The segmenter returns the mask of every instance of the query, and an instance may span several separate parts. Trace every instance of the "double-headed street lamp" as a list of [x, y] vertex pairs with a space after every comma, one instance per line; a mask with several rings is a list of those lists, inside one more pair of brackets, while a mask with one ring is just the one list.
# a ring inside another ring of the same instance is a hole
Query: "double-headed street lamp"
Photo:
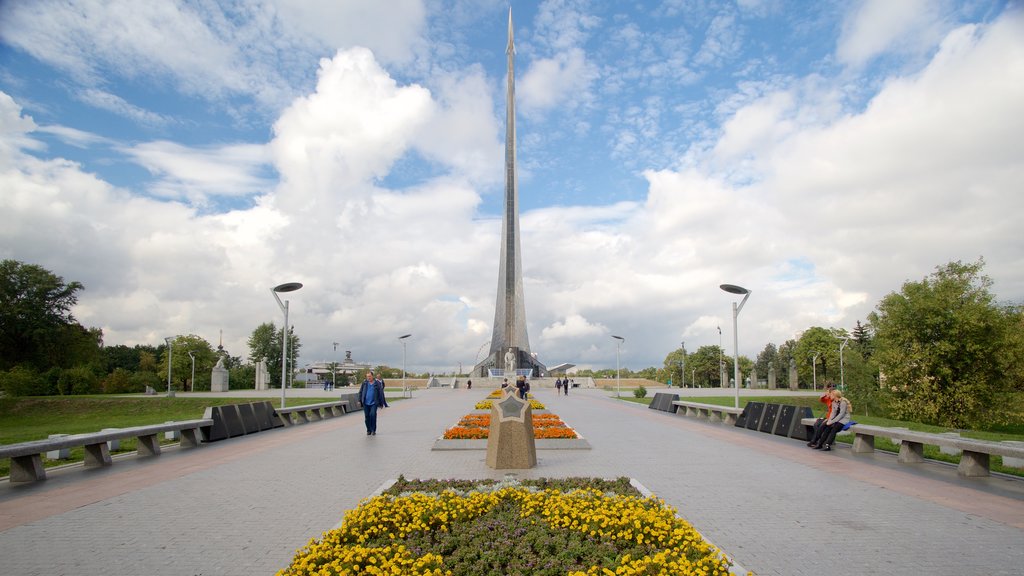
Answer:
[[288, 338], [289, 314], [289, 301], [285, 300], [283, 303], [277, 293], [284, 293], [296, 291], [304, 286], [296, 281], [279, 285], [271, 289], [273, 295], [277, 303], [284, 315], [284, 325], [282, 333], [282, 362], [281, 385], [281, 409], [285, 408], [287, 380]]
[[616, 373], [617, 377], [616, 378], [617, 382], [616, 387], [616, 396], [620, 398], [620, 345], [624, 342], [624, 338], [616, 335], [612, 335], [612, 339], [616, 339], [616, 364], [617, 368]]
[[165, 337], [165, 342], [167, 346], [168, 350], [168, 367], [167, 390], [167, 397], [173, 397], [174, 395], [172, 388], [171, 389], [172, 375], [171, 363], [172, 357], [172, 345], [173, 339], [170, 337]]
[[403, 395], [408, 394], [411, 398], [411, 393], [407, 384], [406, 379], [406, 343], [407, 339], [413, 335], [411, 334], [407, 334], [397, 337], [402, 344], [403, 348]]
[[720, 288], [729, 293], [739, 295], [744, 295], [742, 301], [737, 305], [736, 301], [732, 302], [734, 342], [734, 363], [735, 407], [739, 409], [739, 395], [740, 379], [738, 361], [738, 315], [751, 293], [751, 290], [735, 285], [729, 284], [721, 284]]

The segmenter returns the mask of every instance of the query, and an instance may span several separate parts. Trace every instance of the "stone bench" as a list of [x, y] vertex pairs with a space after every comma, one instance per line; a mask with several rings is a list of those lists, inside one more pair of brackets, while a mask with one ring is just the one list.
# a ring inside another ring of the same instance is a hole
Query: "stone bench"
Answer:
[[[928, 445], [956, 449], [962, 451], [957, 474], [967, 477], [982, 477], [990, 475], [990, 456], [995, 455], [1014, 458], [1024, 458], [1024, 446], [1009, 443], [986, 441], [932, 433], [859, 424], [851, 425], [845, 432], [854, 434], [852, 453], [874, 453], [874, 437], [885, 437], [899, 445], [898, 461], [902, 463], [916, 463], [923, 462], [923, 446]], [[804, 418], [801, 423], [811, 426], [815, 423], [816, 418]]]
[[680, 408], [684, 408], [686, 416], [693, 416], [699, 418], [704, 418], [710, 421], [720, 421], [728, 425], [735, 425], [737, 418], [743, 412], [743, 408], [739, 408], [685, 401], [674, 401], [671, 403]]
[[274, 409], [277, 414], [286, 427], [299, 423], [306, 423], [344, 415], [348, 413], [349, 401], [345, 400], [314, 404], [280, 409]]
[[137, 451], [140, 456], [155, 456], [160, 454], [159, 434], [171, 431], [181, 433], [181, 448], [193, 448], [199, 446], [198, 434], [200, 427], [210, 425], [212, 421], [205, 419], [192, 420], [103, 431], [94, 433], [80, 434], [0, 446], [0, 458], [11, 458], [10, 482], [29, 482], [43, 480], [47, 477], [40, 457], [43, 453], [82, 446], [85, 450], [84, 467], [110, 466], [112, 462], [108, 446], [108, 442], [131, 438], [137, 438]]

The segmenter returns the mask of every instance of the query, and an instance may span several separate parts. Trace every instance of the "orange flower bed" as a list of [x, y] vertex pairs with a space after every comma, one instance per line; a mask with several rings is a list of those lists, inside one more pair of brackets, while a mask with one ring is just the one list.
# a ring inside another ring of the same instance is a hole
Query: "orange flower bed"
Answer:
[[[461, 419], [458, 424], [446, 430], [443, 436], [444, 439], [488, 439], [490, 422], [490, 414], [468, 414]], [[535, 438], [542, 439], [552, 438], [567, 439], [573, 439], [579, 436], [571, 429], [555, 414], [537, 414], [532, 416]]]

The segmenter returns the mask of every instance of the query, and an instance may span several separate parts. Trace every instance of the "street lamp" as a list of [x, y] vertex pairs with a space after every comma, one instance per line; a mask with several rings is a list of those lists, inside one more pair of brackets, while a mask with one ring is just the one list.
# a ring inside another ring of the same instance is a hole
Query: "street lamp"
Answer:
[[722, 345], [722, 332], [720, 326], [716, 326], [720, 337], [720, 344], [719, 348], [720, 352], [719, 373], [720, 383], [720, 387], [724, 388], [725, 386], [724, 379], [725, 381], [724, 370], [724, 361], [723, 359], [724, 349]]
[[285, 405], [287, 381], [287, 364], [289, 313], [289, 301], [285, 300], [283, 303], [277, 293], [286, 293], [295, 291], [303, 287], [303, 284], [296, 282], [291, 282], [277, 285], [271, 289], [273, 295], [279, 307], [284, 315], [284, 322], [282, 336], [282, 362], [281, 385], [281, 408], [284, 409]]
[[812, 358], [812, 373], [813, 381], [812, 385], [814, 390], [816, 390], [816, 359], [822, 354], [819, 352], [815, 352]]
[[620, 336], [612, 335], [612, 338], [616, 339], [616, 345], [617, 349], [616, 358], [616, 364], [617, 368], [616, 372], [617, 376], [616, 396], [620, 398], [620, 362], [619, 364], [620, 356], [620, 345], [624, 342], [624, 338]]
[[407, 384], [406, 379], [406, 340], [413, 335], [411, 334], [406, 334], [399, 337], [398, 338], [402, 344], [403, 348], [403, 395], [408, 394], [411, 398], [411, 392]]
[[840, 356], [841, 376], [841, 380], [840, 389], [845, 392], [845, 386], [843, 356], [843, 351], [849, 340], [849, 337], [837, 337], [842, 341], [839, 348]]
[[193, 351], [189, 349], [188, 354], [191, 358], [192, 364], [192, 371], [190, 391], [194, 392], [195, 365], [195, 357]]
[[734, 337], [734, 368], [735, 390], [735, 408], [739, 408], [739, 391], [740, 381], [738, 361], [738, 316], [742, 308], [749, 297], [751, 290], [736, 285], [728, 284], [719, 285], [722, 290], [735, 295], [744, 295], [742, 301], [738, 304], [734, 301], [732, 305]]
[[680, 387], [685, 389], [685, 341], [681, 341], [681, 359], [680, 363], [681, 379], [681, 383]]
[[173, 397], [174, 395], [173, 391], [171, 387], [171, 381], [172, 373], [171, 369], [172, 349], [172, 341], [173, 341], [171, 337], [166, 337], [165, 342], [168, 348], [168, 367], [167, 390], [167, 397]]

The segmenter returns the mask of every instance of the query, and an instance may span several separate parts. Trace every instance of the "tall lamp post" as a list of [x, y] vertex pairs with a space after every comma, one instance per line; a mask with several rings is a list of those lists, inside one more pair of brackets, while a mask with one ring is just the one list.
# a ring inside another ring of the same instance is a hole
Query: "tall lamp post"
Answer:
[[282, 336], [282, 352], [281, 393], [281, 409], [285, 408], [287, 380], [288, 338], [289, 314], [289, 301], [285, 300], [283, 303], [277, 293], [286, 293], [295, 291], [303, 287], [303, 284], [296, 282], [291, 282], [278, 285], [271, 289], [271, 291], [279, 307], [284, 315], [284, 322]]
[[168, 367], [167, 390], [167, 397], [173, 397], [174, 395], [172, 388], [171, 389], [172, 373], [171, 364], [173, 348], [172, 345], [173, 339], [170, 337], [166, 337], [165, 342], [168, 348]]
[[617, 382], [616, 387], [616, 396], [620, 398], [620, 345], [624, 342], [624, 338], [620, 336], [612, 335], [612, 338], [616, 339], [616, 368], [617, 366], [616, 373], [617, 377], [616, 378]]
[[681, 359], [680, 363], [681, 373], [681, 383], [680, 387], [685, 389], [685, 341], [681, 341]]
[[406, 334], [399, 337], [398, 338], [402, 344], [403, 348], [403, 395], [408, 394], [409, 397], [411, 397], [411, 392], [407, 384], [406, 377], [406, 342], [408, 338], [412, 336], [412, 334]]
[[725, 381], [724, 372], [724, 359], [723, 361], [724, 348], [722, 345], [722, 332], [720, 326], [716, 326], [720, 337], [720, 344], [719, 348], [720, 352], [719, 373], [720, 381], [720, 387], [724, 388], [725, 386], [724, 379]]
[[735, 390], [735, 408], [739, 408], [739, 395], [740, 379], [738, 361], [738, 316], [748, 298], [751, 293], [751, 290], [735, 285], [729, 284], [723, 284], [719, 286], [722, 290], [735, 295], [744, 295], [742, 301], [738, 304], [734, 301], [732, 305], [733, 319], [734, 345], [734, 368]]
[[191, 359], [192, 365], [192, 373], [190, 383], [191, 381], [190, 391], [194, 392], [195, 365], [195, 357], [193, 351], [189, 349], [188, 354]]
[[845, 392], [844, 366], [843, 359], [843, 351], [849, 340], [849, 337], [839, 337], [842, 342], [839, 347], [840, 356], [841, 376], [841, 382], [840, 389]]
[[812, 371], [813, 383], [812, 385], [814, 390], [816, 390], [816, 359], [822, 354], [819, 352], [815, 352], [812, 358]]

